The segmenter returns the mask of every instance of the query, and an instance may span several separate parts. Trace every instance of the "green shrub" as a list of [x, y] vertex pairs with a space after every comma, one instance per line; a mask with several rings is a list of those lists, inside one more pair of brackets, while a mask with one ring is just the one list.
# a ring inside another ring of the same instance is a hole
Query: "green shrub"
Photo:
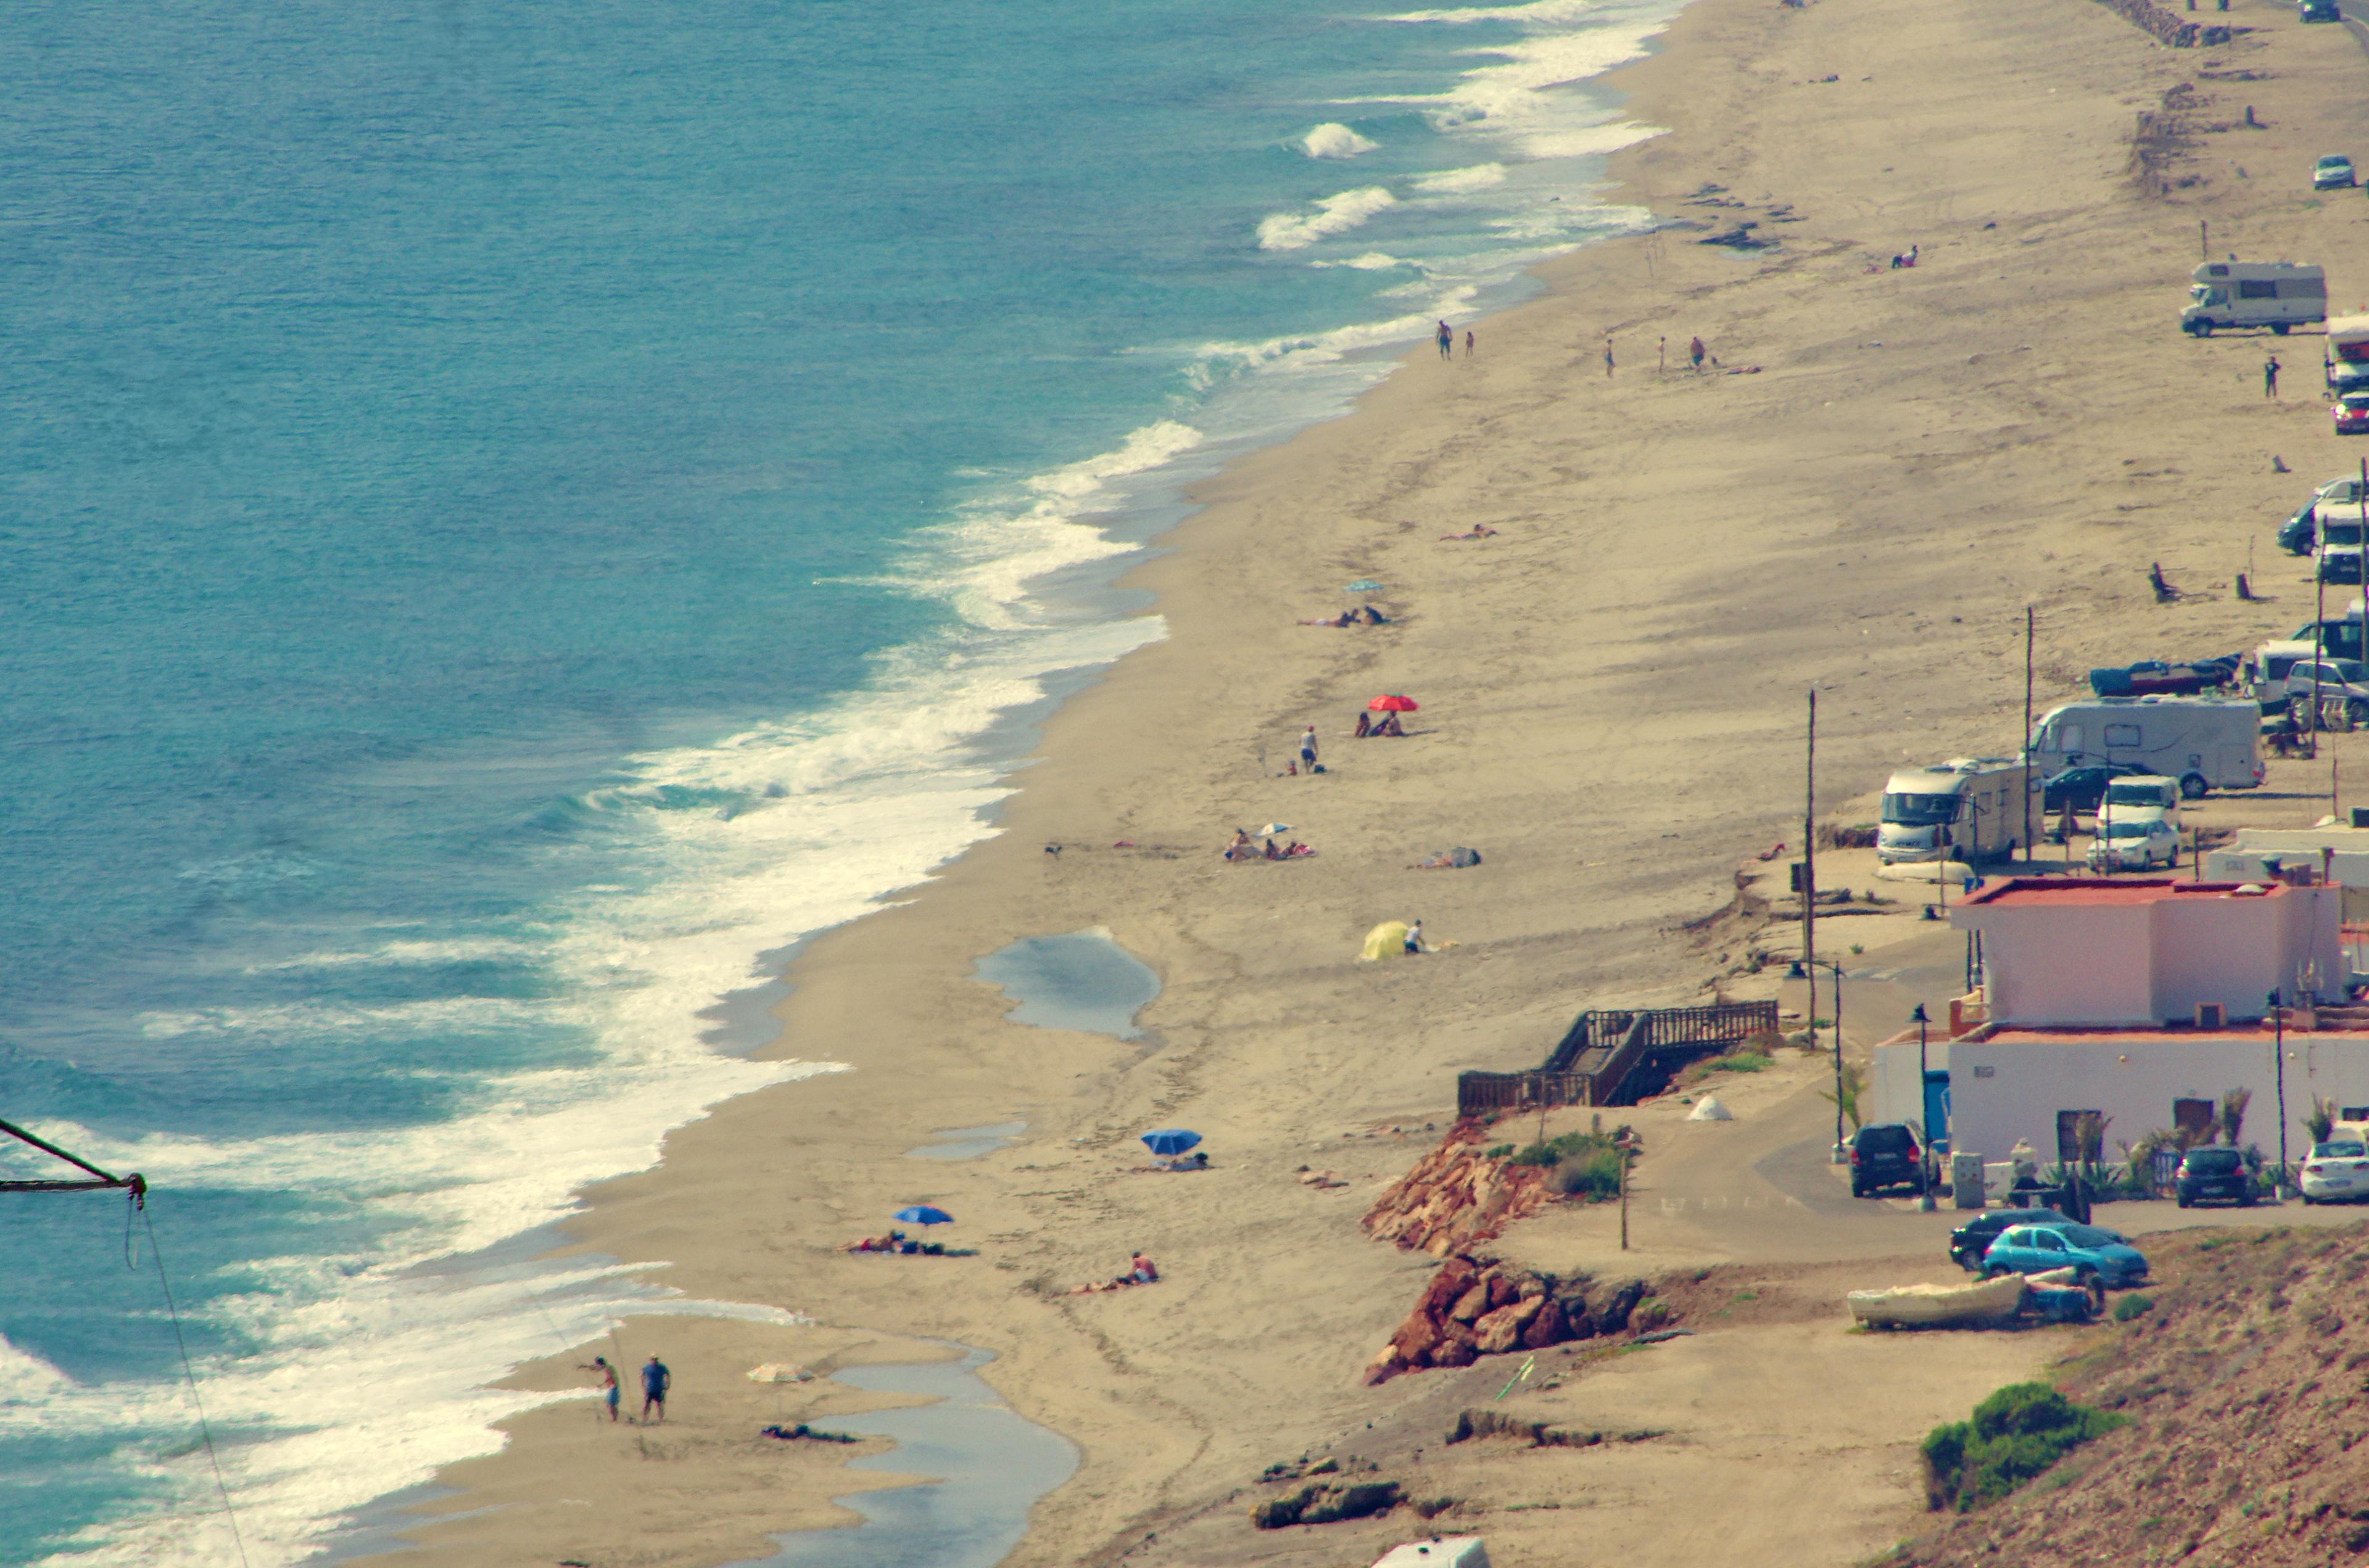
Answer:
[[2155, 1304], [2149, 1297], [2144, 1294], [2134, 1293], [2123, 1297], [2117, 1303], [2112, 1313], [2114, 1320], [2123, 1322], [2128, 1322], [2152, 1310]]
[[1666, 1325], [1675, 1315], [1668, 1304], [1657, 1298], [1649, 1298], [1637, 1304], [1631, 1316], [1629, 1327], [1635, 1333], [1649, 1333]]
[[1971, 1422], [1948, 1424], [1928, 1434], [1922, 1446], [1930, 1508], [1967, 1511], [2007, 1495], [2049, 1470], [2072, 1449], [2124, 1424], [2124, 1417], [2074, 1403], [2047, 1384], [2033, 1382], [2008, 1386], [1993, 1393], [1975, 1408]]
[[1608, 1147], [1565, 1156], [1555, 1164], [1547, 1179], [1550, 1188], [1562, 1196], [1593, 1198], [1617, 1196], [1620, 1186], [1620, 1153]]
[[1511, 1155], [1507, 1163], [1517, 1166], [1551, 1167], [1569, 1158], [1598, 1150], [1612, 1150], [1613, 1139], [1603, 1133], [1571, 1132], [1526, 1146]]
[[1767, 1055], [1750, 1051], [1743, 1051], [1710, 1059], [1702, 1065], [1707, 1070], [1750, 1073], [1764, 1070], [1772, 1065], [1772, 1059]]

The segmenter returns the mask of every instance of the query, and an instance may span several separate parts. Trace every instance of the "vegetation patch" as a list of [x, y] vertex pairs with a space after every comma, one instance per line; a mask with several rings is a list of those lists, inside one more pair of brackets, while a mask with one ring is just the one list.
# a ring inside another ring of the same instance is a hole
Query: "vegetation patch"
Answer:
[[2047, 1384], [2032, 1382], [2008, 1386], [1991, 1394], [1975, 1408], [1971, 1421], [1938, 1426], [1925, 1440], [1921, 1449], [1927, 1471], [1928, 1508], [1967, 1511], [2006, 1496], [2043, 1474], [2077, 1448], [2125, 1424], [2127, 1418], [2074, 1402]]

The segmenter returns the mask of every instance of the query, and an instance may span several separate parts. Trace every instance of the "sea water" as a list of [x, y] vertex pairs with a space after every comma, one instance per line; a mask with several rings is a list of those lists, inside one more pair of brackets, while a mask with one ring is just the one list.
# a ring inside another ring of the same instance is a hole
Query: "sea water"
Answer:
[[[685, 1302], [599, 1262], [535, 1260], [582, 1185], [649, 1164], [664, 1134], [727, 1097], [842, 1064], [754, 1058], [708, 1016], [808, 935], [915, 883], [983, 833], [1033, 722], [1082, 677], [1162, 631], [1111, 584], [1197, 474], [1345, 406], [1409, 339], [1516, 290], [1525, 263], [1642, 220], [1591, 199], [1603, 152], [1642, 134], [1588, 78], [1639, 52], [1677, 0], [1576, 0], [1423, 13], [1306, 0], [956, 0], [920, 12], [838, 0], [655, 0], [541, 7], [467, 0], [23, 0], [0, 11], [0, 1115], [157, 1187], [139, 1224], [116, 1195], [0, 1196], [0, 1562], [228, 1562], [227, 1489], [248, 1562], [284, 1564], [334, 1546], [368, 1504], [499, 1444], [489, 1424], [539, 1399], [489, 1385], [632, 1310], [781, 1315], [822, 1302]], [[0, 1176], [61, 1173], [20, 1150]]]

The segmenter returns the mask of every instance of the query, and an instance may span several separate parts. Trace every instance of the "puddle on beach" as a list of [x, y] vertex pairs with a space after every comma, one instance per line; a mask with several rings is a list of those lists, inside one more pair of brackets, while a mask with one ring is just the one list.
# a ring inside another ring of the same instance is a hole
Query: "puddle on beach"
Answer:
[[1014, 1021], [1043, 1027], [1101, 1033], [1123, 1039], [1135, 1039], [1143, 1033], [1133, 1024], [1136, 1014], [1160, 993], [1158, 975], [1115, 943], [1106, 930], [1094, 928], [1067, 934], [1022, 939], [978, 961], [974, 978], [1001, 989], [1018, 1004], [1010, 1015]]
[[830, 1429], [892, 1438], [898, 1446], [888, 1453], [853, 1460], [851, 1468], [933, 1477], [923, 1484], [851, 1495], [840, 1500], [866, 1518], [861, 1527], [779, 1535], [780, 1553], [739, 1568], [994, 1568], [1024, 1537], [1033, 1503], [1074, 1473], [1079, 1455], [1066, 1439], [1017, 1415], [976, 1373], [992, 1354], [970, 1348], [960, 1362], [853, 1367], [833, 1374], [836, 1379], [868, 1391], [932, 1396], [932, 1404], [830, 1419]]
[[930, 1135], [940, 1141], [906, 1150], [904, 1158], [962, 1161], [976, 1159], [995, 1151], [1016, 1140], [1029, 1125], [1024, 1120], [977, 1127], [937, 1130]]

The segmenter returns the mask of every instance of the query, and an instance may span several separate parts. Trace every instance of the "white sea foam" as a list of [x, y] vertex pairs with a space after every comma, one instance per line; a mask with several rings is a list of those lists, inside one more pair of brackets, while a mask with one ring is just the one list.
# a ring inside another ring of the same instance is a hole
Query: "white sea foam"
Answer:
[[1328, 122], [1314, 127], [1301, 139], [1299, 145], [1304, 154], [1310, 158], [1328, 160], [1347, 159], [1374, 149], [1379, 144], [1345, 125], [1335, 122]]
[[[213, 1049], [301, 1030], [403, 1036], [508, 1025], [521, 1013], [587, 1040], [581, 1061], [466, 1082], [467, 1111], [449, 1122], [245, 1139], [120, 1135], [57, 1120], [38, 1129], [103, 1164], [148, 1175], [161, 1241], [174, 1247], [177, 1195], [192, 1192], [318, 1193], [367, 1208], [394, 1242], [372, 1258], [286, 1258], [247, 1267], [253, 1293], [208, 1303], [251, 1350], [198, 1368], [254, 1565], [292, 1563], [318, 1551], [355, 1508], [501, 1444], [491, 1424], [555, 1397], [492, 1388], [517, 1363], [598, 1335], [624, 1314], [672, 1310], [778, 1317], [795, 1303], [694, 1304], [637, 1284], [629, 1271], [564, 1265], [419, 1267], [478, 1253], [571, 1212], [587, 1185], [652, 1165], [665, 1136], [727, 1098], [840, 1067], [840, 1063], [732, 1057], [704, 1043], [700, 1013], [765, 977], [756, 956], [865, 912], [985, 837], [1011, 761], [977, 744], [1004, 713], [1044, 701], [1053, 673], [1106, 663], [1162, 633], [1158, 618], [1095, 619], [1042, 598], [1042, 578], [1128, 552], [1094, 522], [1204, 442], [1200, 429], [1157, 420], [1105, 453], [1050, 470], [986, 498], [916, 544], [905, 584], [960, 612], [952, 632], [880, 657], [869, 684], [817, 711], [700, 746], [637, 755], [576, 804], [657, 874], [582, 891], [545, 915], [541, 943], [422, 943], [415, 933], [290, 964], [410, 966], [486, 956], [537, 963], [558, 1001], [493, 999], [193, 1010], [143, 1020], [152, 1036]], [[191, 1417], [177, 1384], [68, 1386], [24, 1372], [20, 1401], [0, 1406], [0, 1430], [116, 1432], [158, 1454], [146, 1471], [185, 1505], [86, 1530], [67, 1553], [75, 1568], [175, 1568], [223, 1561], [227, 1535], [204, 1524], [212, 1475], [186, 1448]], [[675, 808], [683, 800], [739, 802], [733, 811]], [[0, 1354], [0, 1381], [19, 1369]]]
[[1467, 167], [1443, 171], [1422, 177], [1414, 181], [1415, 189], [1425, 193], [1460, 194], [1479, 191], [1503, 185], [1508, 176], [1503, 164], [1493, 162]]
[[1356, 257], [1334, 260], [1319, 260], [1309, 263], [1313, 268], [1342, 268], [1358, 270], [1378, 271], [1403, 268], [1420, 268], [1420, 263], [1407, 260], [1381, 252], [1368, 252]]
[[1257, 229], [1259, 248], [1267, 250], [1302, 249], [1326, 237], [1357, 228], [1376, 214], [1395, 205], [1397, 200], [1387, 188], [1373, 186], [1344, 191], [1318, 200], [1312, 212], [1275, 213], [1261, 221]]

